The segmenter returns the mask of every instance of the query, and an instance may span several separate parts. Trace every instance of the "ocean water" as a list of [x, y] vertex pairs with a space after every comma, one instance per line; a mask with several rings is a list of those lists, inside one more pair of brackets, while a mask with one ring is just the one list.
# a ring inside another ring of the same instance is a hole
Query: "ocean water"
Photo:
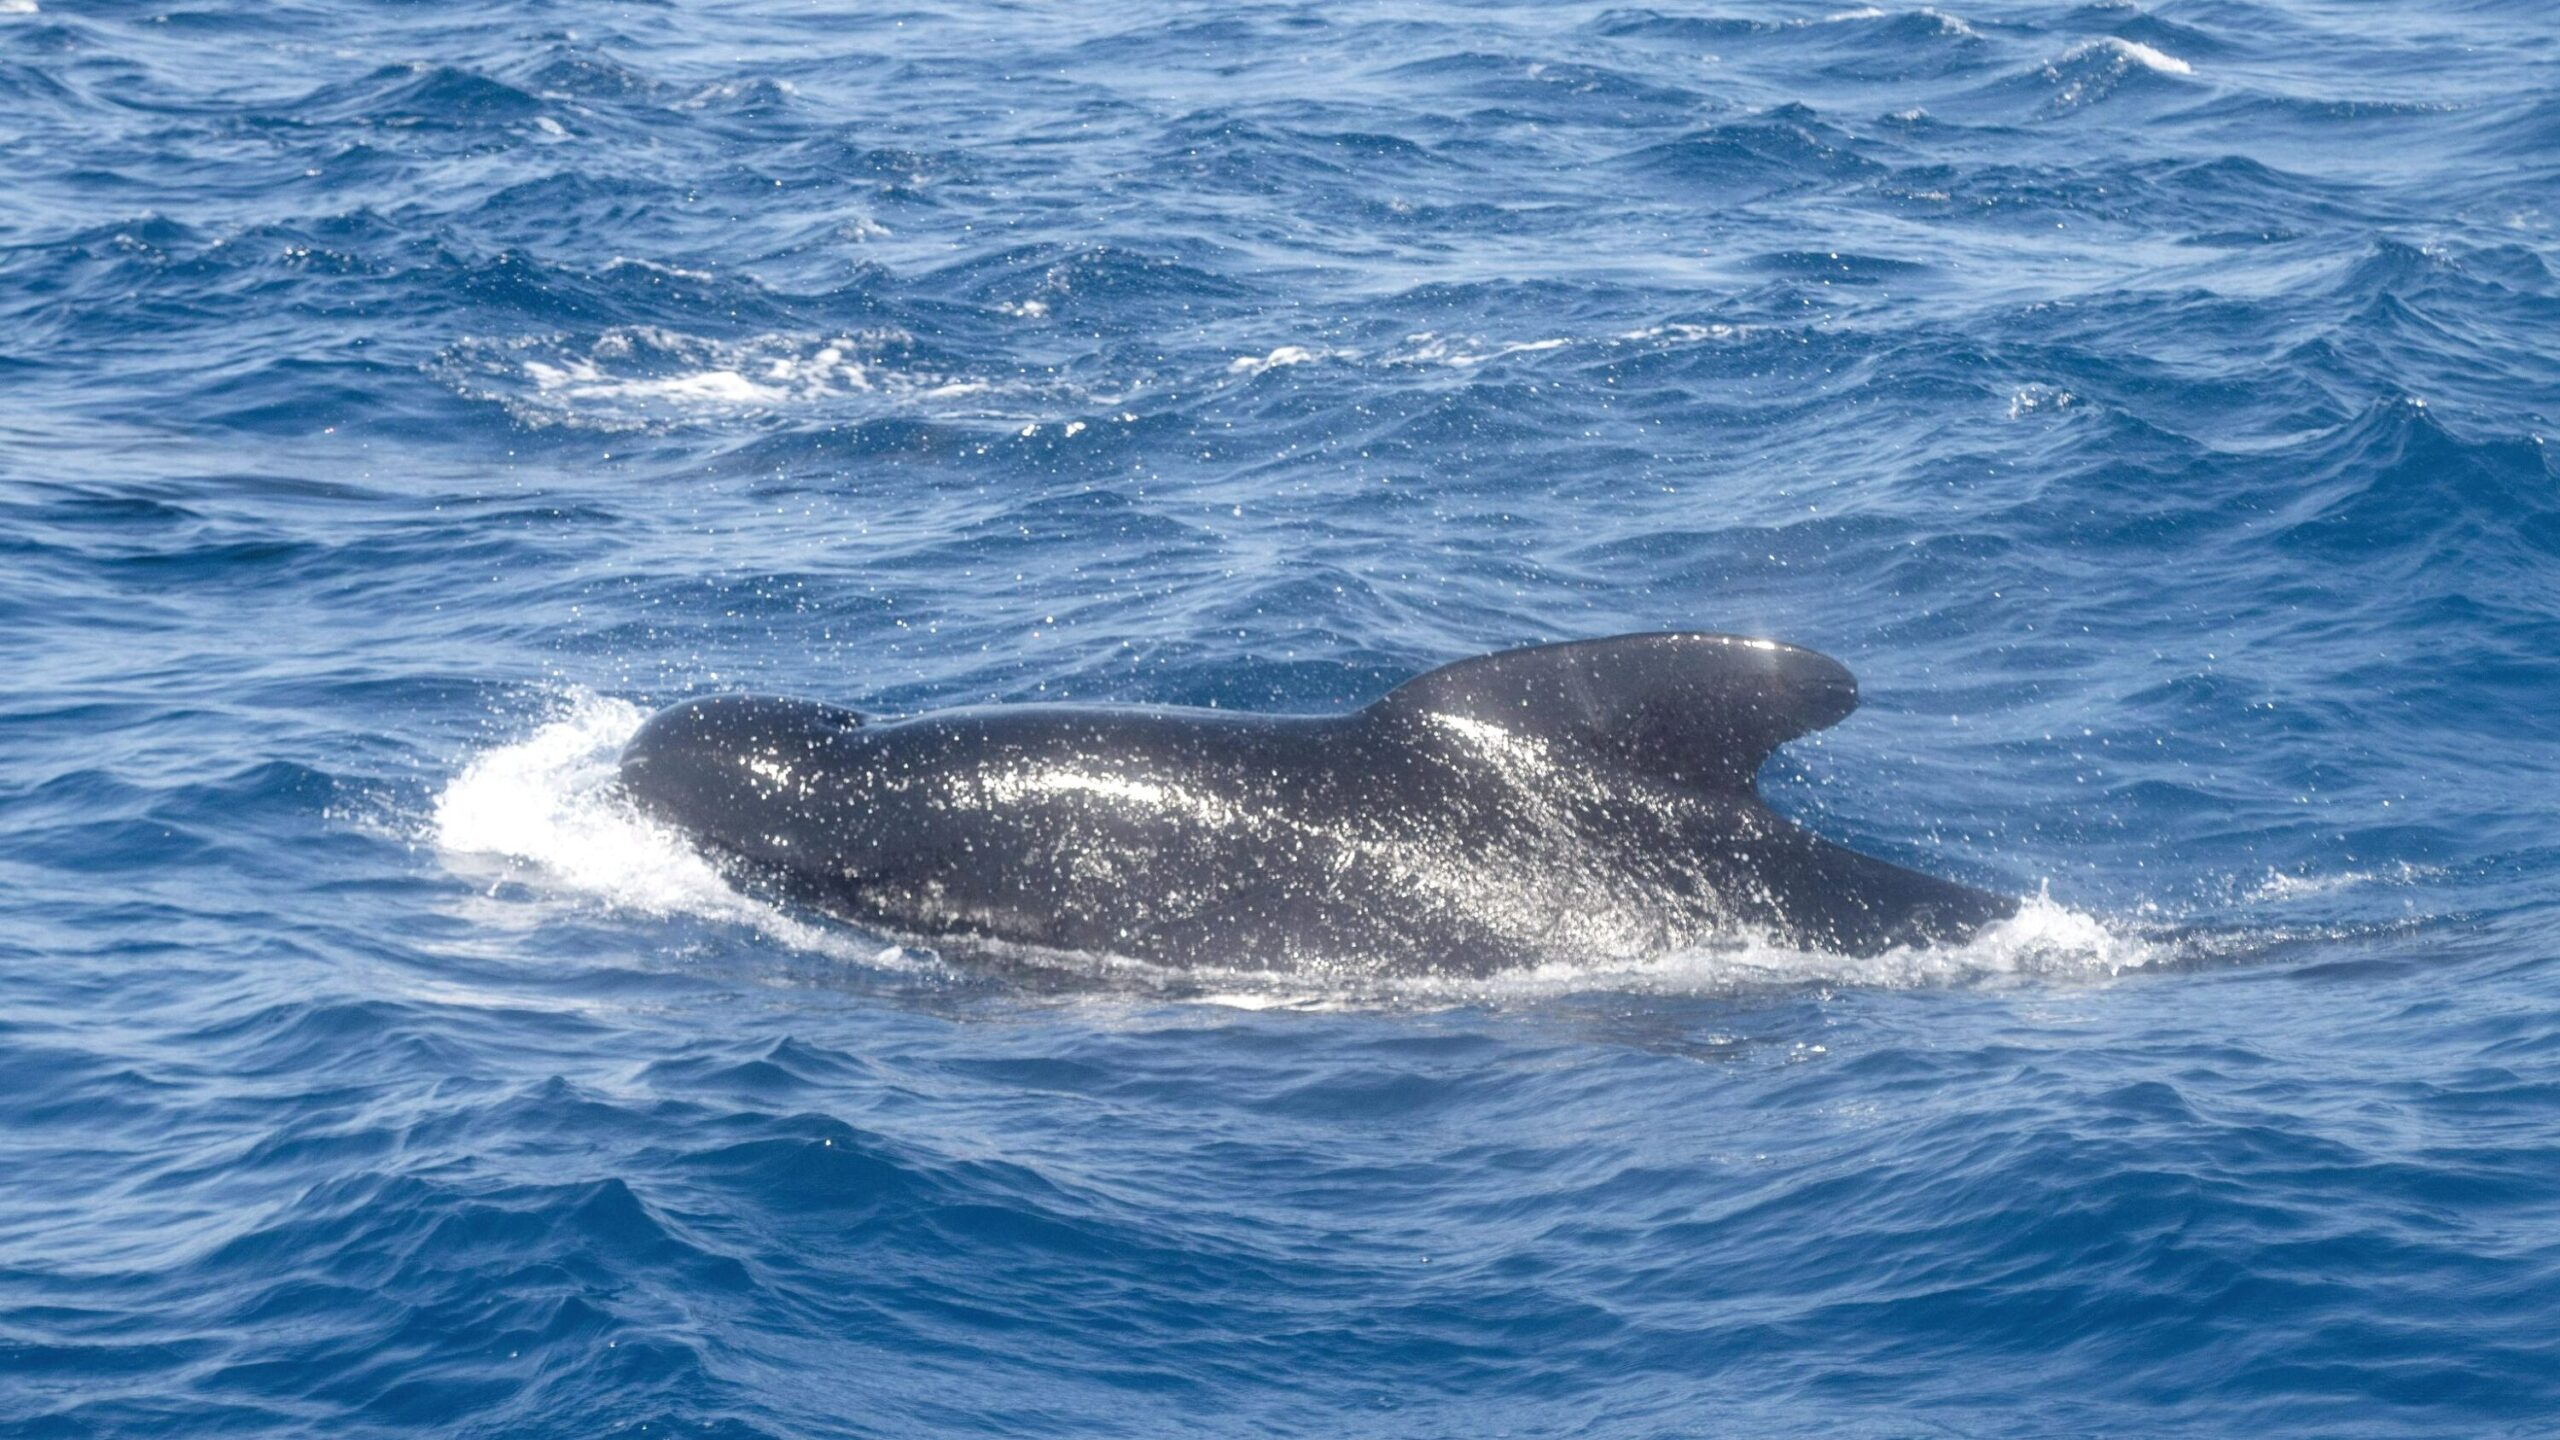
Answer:
[[[13, 1436], [859, 1436], [2532, 1435], [2560, 1433], [2560, 271], [2560, 53], [2545, 0], [1585, 4], [789, 5], [0, 0], [0, 1190], [0, 1432]], [[1967, 946], [1854, 961], [1749, 943], [1467, 981], [972, 963], [750, 899], [610, 794], [613, 755], [654, 704], [750, 687], [888, 711], [1035, 698], [1338, 711], [1436, 663], [1525, 642], [1693, 626], [1783, 637], [1848, 662], [1867, 704], [1763, 775], [1776, 805], [1873, 854], [2033, 897], [2023, 918]]]

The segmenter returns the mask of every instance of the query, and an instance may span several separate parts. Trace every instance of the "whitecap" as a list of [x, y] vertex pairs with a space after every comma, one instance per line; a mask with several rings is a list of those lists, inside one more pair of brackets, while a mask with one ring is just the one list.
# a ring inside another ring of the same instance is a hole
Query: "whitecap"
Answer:
[[2277, 903], [2377, 885], [2407, 885], [2443, 873], [2441, 868], [2405, 862], [2375, 870], [2351, 870], [2325, 874], [2288, 874], [2270, 867], [2264, 879], [2244, 893], [2243, 899], [2257, 903]]
[[1406, 349], [1380, 357], [1380, 363], [1388, 365], [1442, 365], [1454, 368], [1470, 368], [1504, 357], [1563, 349], [1576, 342], [1566, 337], [1514, 342], [1490, 342], [1480, 337], [1444, 337], [1431, 332], [1418, 332], [1406, 337]]
[[[641, 432], [694, 423], [768, 418], [861, 420], [882, 414], [1023, 424], [1066, 420], [1071, 413], [1121, 404], [1128, 395], [1101, 395], [1055, 377], [956, 374], [919, 361], [913, 336], [893, 328], [836, 334], [770, 333], [720, 340], [653, 326], [626, 326], [587, 337], [536, 336], [505, 340], [468, 338], [451, 348], [435, 369], [465, 395], [498, 403], [525, 425]], [[614, 268], [697, 280], [708, 278], [659, 263], [615, 260]]]
[[1329, 359], [1357, 359], [1352, 352], [1323, 348], [1313, 348], [1295, 345], [1282, 345], [1261, 356], [1243, 356], [1235, 358], [1228, 367], [1229, 373], [1251, 376], [1262, 374], [1272, 369], [1313, 363]]
[[2186, 61], [2139, 42], [2111, 36], [2081, 42], [2067, 49], [2054, 63], [2059, 66], [2099, 53], [2109, 53], [2121, 61], [2136, 64], [2162, 74], [2185, 76], [2193, 74], [2193, 67]]
[[2060, 411], [2068, 409], [2076, 403], [2077, 398], [2070, 390], [2039, 382], [2022, 386], [2012, 393], [2007, 409], [2007, 419], [2017, 420], [2029, 414], [2045, 411]]

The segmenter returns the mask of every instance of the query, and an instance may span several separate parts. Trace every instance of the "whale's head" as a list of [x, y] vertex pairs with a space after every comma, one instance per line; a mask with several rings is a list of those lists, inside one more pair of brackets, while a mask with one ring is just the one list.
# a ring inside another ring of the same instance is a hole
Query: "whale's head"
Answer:
[[651, 717], [625, 746], [620, 763], [620, 789], [644, 813], [682, 829], [699, 842], [758, 862], [789, 865], [823, 824], [834, 793], [823, 781], [835, 769], [842, 747], [857, 737], [864, 720], [853, 711], [808, 701], [758, 696], [722, 696], [678, 704]]

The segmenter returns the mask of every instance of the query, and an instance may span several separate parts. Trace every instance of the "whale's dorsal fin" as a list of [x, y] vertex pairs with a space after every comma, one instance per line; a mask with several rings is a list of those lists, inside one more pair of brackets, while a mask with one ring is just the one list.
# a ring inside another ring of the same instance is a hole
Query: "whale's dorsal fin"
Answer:
[[1415, 677], [1388, 694], [1365, 712], [1382, 718], [1453, 719], [1571, 743], [1668, 779], [1706, 788], [1749, 787], [1759, 768], [1780, 743], [1838, 722], [1857, 706], [1856, 682], [1844, 666], [1816, 652], [1765, 640], [1711, 633], [1658, 633], [1528, 647], [1457, 662]]

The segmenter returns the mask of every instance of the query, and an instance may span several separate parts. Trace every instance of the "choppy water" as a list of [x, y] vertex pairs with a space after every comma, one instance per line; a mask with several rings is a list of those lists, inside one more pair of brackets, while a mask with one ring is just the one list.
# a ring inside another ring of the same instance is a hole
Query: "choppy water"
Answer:
[[[0, 3], [0, 1427], [21, 1435], [2538, 1434], [2560, 1430], [2560, 670], [2560, 276], [2560, 51], [2540, 0], [2030, 5], [912, 7]], [[1859, 963], [1750, 947], [1459, 984], [992, 973], [751, 902], [610, 803], [600, 779], [646, 704], [748, 686], [895, 710], [1033, 697], [1342, 709], [1424, 666], [1512, 643], [1681, 626], [1776, 634], [1850, 662], [1868, 705], [1765, 777], [1779, 804], [1862, 849], [2047, 899], [1977, 946]]]

